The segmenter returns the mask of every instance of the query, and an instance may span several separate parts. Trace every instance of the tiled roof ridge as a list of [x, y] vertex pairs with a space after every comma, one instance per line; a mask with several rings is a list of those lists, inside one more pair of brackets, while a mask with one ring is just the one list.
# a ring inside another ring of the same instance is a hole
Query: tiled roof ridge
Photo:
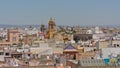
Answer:
[[64, 49], [64, 50], [69, 49], [75, 49], [78, 50], [73, 46], [71, 45], [73, 44], [67, 44], [67, 45]]

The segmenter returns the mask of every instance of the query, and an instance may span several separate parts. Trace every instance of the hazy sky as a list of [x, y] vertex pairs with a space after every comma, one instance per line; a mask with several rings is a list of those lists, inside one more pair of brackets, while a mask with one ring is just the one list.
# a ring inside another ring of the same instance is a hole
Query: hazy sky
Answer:
[[42, 23], [47, 24], [49, 20], [50, 17], [53, 17], [55, 20], [56, 24], [61, 25], [95, 25], [120, 25], [120, 0], [0, 0], [0, 24], [40, 24]]

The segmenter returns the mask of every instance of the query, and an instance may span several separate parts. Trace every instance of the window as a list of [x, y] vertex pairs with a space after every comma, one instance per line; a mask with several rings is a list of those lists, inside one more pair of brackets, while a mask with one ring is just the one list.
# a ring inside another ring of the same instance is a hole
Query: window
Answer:
[[30, 54], [27, 55], [30, 56]]
[[6, 56], [9, 56], [9, 53], [5, 53]]
[[13, 37], [12, 41], [16, 41], [16, 37]]
[[117, 47], [119, 47], [119, 44], [117, 44]]
[[13, 32], [13, 36], [14, 35], [17, 33]]
[[1, 52], [0, 51], [0, 55], [3, 55], [5, 53]]

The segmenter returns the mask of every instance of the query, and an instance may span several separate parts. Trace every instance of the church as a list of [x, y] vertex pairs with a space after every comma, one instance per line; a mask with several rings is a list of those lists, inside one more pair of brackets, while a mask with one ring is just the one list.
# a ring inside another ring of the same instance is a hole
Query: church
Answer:
[[56, 26], [55, 22], [51, 17], [48, 23], [48, 28], [46, 36], [48, 39], [53, 39], [55, 35]]

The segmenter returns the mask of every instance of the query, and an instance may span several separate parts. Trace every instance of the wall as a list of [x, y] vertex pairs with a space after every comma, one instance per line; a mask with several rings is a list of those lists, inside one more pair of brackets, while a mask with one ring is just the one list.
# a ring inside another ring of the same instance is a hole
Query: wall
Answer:
[[72, 62], [69, 61], [68, 60], [66, 64], [69, 66], [71, 66], [71, 68], [78, 68], [78, 65]]

